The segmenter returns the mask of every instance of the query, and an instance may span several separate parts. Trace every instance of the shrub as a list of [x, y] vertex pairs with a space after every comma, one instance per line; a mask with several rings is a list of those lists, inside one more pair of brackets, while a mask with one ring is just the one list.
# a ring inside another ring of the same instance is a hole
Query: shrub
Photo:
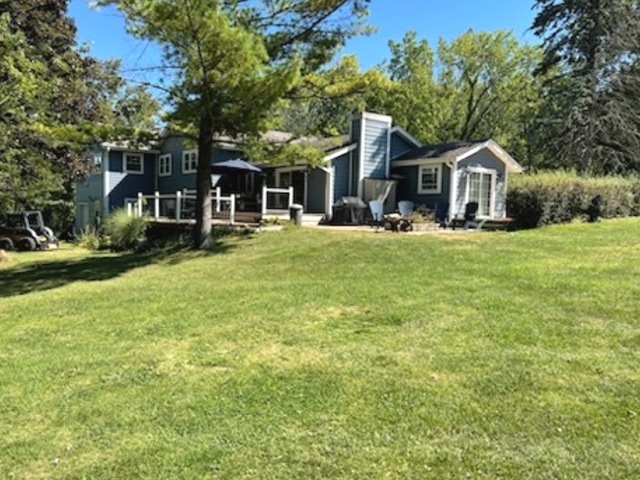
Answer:
[[115, 250], [124, 250], [133, 249], [144, 240], [144, 236], [148, 220], [145, 216], [139, 217], [129, 216], [125, 209], [117, 209], [110, 213], [104, 224], [105, 233], [110, 236], [111, 248]]
[[82, 231], [76, 240], [76, 245], [82, 248], [89, 250], [98, 250], [101, 245], [101, 241], [100, 237], [96, 231], [94, 227], [86, 226]]
[[533, 228], [545, 225], [568, 222], [582, 218], [592, 221], [602, 218], [636, 216], [640, 214], [640, 179], [633, 177], [582, 177], [573, 172], [558, 171], [524, 175], [511, 177], [507, 197], [508, 215], [515, 218], [517, 228]]

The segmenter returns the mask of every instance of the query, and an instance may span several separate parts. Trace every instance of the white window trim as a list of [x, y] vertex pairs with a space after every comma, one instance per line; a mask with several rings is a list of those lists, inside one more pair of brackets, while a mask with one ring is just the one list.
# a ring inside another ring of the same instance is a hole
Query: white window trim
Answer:
[[[171, 176], [172, 174], [172, 154], [168, 153], [170, 154], [165, 154], [159, 155], [158, 160], [158, 177], [162, 177]], [[165, 160], [168, 159], [168, 171], [163, 173], [162, 170], [162, 164], [163, 160]]]
[[[130, 174], [137, 174], [141, 175], [144, 174], [144, 155], [141, 153], [124, 152], [123, 157], [123, 172]], [[127, 157], [140, 157], [140, 170], [132, 170], [127, 168]]]
[[[195, 173], [197, 171], [198, 155], [198, 151], [196, 150], [187, 150], [182, 153], [182, 173], [185, 174]], [[193, 154], [195, 154], [196, 162], [196, 168], [194, 169], [189, 168], [185, 168], [185, 163], [187, 159], [188, 155], [189, 156]]]
[[[443, 164], [436, 164], [434, 165], [423, 165], [419, 166], [418, 171], [418, 179], [417, 190], [418, 194], [440, 194], [442, 191], [442, 180]], [[424, 189], [422, 183], [422, 174], [424, 169], [431, 169], [429, 170], [437, 169], [437, 187], [434, 189]]]
[[477, 218], [483, 219], [487, 218], [490, 219], [495, 217], [497, 178], [497, 170], [480, 167], [466, 167], [466, 177], [465, 200], [465, 205], [469, 202], [470, 180], [470, 173], [477, 173], [491, 176], [491, 187], [490, 210], [489, 215], [478, 215]]

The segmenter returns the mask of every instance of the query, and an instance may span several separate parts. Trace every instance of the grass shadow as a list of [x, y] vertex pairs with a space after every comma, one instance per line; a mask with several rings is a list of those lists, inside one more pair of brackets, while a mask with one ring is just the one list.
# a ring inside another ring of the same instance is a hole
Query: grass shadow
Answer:
[[140, 253], [128, 252], [117, 255], [96, 253], [79, 260], [42, 261], [19, 265], [13, 268], [4, 269], [0, 278], [0, 298], [4, 298], [59, 288], [78, 281], [90, 282], [107, 280], [118, 277], [132, 270], [157, 263], [177, 264], [183, 261], [201, 257], [224, 254], [233, 249], [235, 245], [228, 242], [216, 242], [212, 247], [205, 250], [196, 251], [180, 246]]

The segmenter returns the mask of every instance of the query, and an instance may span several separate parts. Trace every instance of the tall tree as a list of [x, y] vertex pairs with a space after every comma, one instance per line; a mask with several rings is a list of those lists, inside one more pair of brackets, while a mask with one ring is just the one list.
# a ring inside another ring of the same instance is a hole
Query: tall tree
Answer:
[[[542, 38], [545, 54], [538, 71], [545, 72], [554, 67], [558, 71], [549, 81], [548, 97], [551, 105], [551, 121], [556, 127], [554, 153], [562, 164], [574, 166], [583, 172], [624, 171], [638, 167], [640, 146], [640, 132], [638, 128], [637, 113], [640, 109], [640, 77], [635, 67], [640, 59], [640, 3], [636, 0], [536, 0], [537, 15], [533, 24], [533, 32]], [[559, 83], [564, 88], [556, 88]]]
[[511, 32], [499, 31], [490, 33], [469, 31], [449, 43], [440, 40], [438, 51], [440, 66], [439, 80], [440, 94], [444, 104], [445, 116], [440, 135], [442, 140], [468, 140], [491, 137], [504, 144], [514, 151], [518, 149], [516, 144], [522, 139], [525, 120], [533, 115], [540, 96], [540, 84], [532, 74], [540, 58], [538, 48], [519, 44]]
[[[426, 39], [419, 40], [415, 31], [408, 31], [401, 42], [390, 41], [389, 46], [391, 53], [391, 57], [387, 70], [391, 81], [382, 101], [384, 110], [393, 116], [395, 121], [406, 128], [425, 143], [434, 143], [438, 141], [437, 128], [440, 122], [439, 116], [442, 112], [440, 108], [441, 101], [435, 79], [434, 72], [436, 61], [435, 54]], [[370, 104], [374, 104], [375, 100], [371, 99]]]
[[362, 31], [361, 19], [366, 15], [368, 0], [204, 0], [103, 0], [101, 4], [115, 4], [125, 13], [131, 33], [157, 41], [164, 49], [165, 67], [176, 71], [175, 82], [169, 92], [169, 100], [173, 107], [172, 121], [196, 139], [199, 153], [197, 173], [196, 228], [193, 235], [196, 247], [202, 247], [210, 241], [211, 219], [211, 190], [209, 173], [214, 134], [253, 136], [266, 128], [269, 118], [284, 97], [294, 90], [304, 76], [316, 71], [329, 61], [347, 38]]
[[[148, 98], [142, 93], [129, 94], [119, 93], [123, 84], [117, 73], [118, 64], [114, 62], [100, 62], [90, 57], [85, 50], [75, 45], [75, 25], [67, 14], [67, 0], [25, 0], [20, 2], [0, 0], [0, 152], [0, 210], [63, 206], [62, 213], [70, 217], [73, 206], [73, 185], [77, 177], [86, 173], [91, 164], [87, 157], [88, 145], [107, 128], [111, 129], [113, 125], [128, 126], [115, 111], [128, 102], [131, 116], [137, 105], [129, 100], [133, 97]], [[118, 105], [119, 97], [125, 103]]]

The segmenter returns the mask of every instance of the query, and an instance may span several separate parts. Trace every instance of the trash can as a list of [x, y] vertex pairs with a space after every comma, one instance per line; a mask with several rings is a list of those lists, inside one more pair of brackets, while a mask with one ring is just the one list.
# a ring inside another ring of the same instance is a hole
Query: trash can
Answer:
[[290, 219], [293, 223], [293, 224], [298, 226], [302, 225], [303, 209], [303, 205], [294, 203], [290, 206], [289, 211], [290, 215]]

